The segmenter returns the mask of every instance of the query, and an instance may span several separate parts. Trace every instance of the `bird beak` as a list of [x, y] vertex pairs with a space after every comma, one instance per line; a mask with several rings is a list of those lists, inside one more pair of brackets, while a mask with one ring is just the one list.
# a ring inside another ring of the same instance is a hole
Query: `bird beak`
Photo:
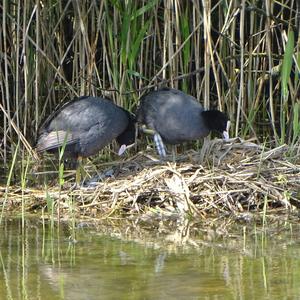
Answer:
[[126, 150], [132, 148], [135, 144], [134, 142], [133, 144], [127, 145], [124, 144], [120, 146], [119, 151], [118, 149], [118, 154], [119, 156], [123, 155]]
[[227, 141], [229, 140], [229, 133], [230, 125], [230, 121], [227, 121], [227, 123], [226, 130], [222, 132], [224, 140]]
[[124, 144], [122, 145], [121, 146], [118, 151], [118, 155], [120, 156], [123, 155], [127, 148], [128, 147]]

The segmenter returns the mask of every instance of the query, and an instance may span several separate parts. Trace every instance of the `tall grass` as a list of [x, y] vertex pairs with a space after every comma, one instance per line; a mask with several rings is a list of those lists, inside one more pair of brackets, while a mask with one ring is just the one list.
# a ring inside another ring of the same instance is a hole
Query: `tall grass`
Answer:
[[103, 95], [112, 98], [116, 103], [132, 110], [136, 108], [139, 96], [150, 88], [167, 85], [181, 89], [195, 96], [207, 107], [217, 107], [226, 111], [234, 124], [232, 133], [245, 137], [254, 136], [263, 141], [266, 136], [270, 142], [299, 144], [299, 70], [300, 44], [299, 40], [300, 12], [298, 1], [211, 1], [147, 0], [59, 1], [3, 1], [0, 5], [1, 14], [0, 51], [1, 72], [0, 81], [0, 152], [1, 158], [6, 164], [20, 140], [20, 148], [25, 148], [29, 154], [34, 155], [30, 147], [34, 143], [40, 123], [58, 104], [79, 95]]

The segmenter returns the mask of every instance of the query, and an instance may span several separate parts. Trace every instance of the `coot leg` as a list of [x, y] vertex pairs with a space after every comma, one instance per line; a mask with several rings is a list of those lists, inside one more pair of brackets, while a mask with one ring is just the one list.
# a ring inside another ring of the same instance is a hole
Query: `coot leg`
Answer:
[[166, 156], [166, 148], [160, 135], [156, 132], [154, 135], [154, 140], [156, 147], [157, 151], [161, 158], [165, 158]]
[[155, 131], [155, 130], [147, 128], [144, 124], [141, 128], [141, 129], [143, 133], [153, 135], [155, 144], [157, 151], [161, 158], [165, 158], [166, 156], [166, 148], [160, 135], [160, 134]]
[[177, 150], [177, 149], [176, 145], [172, 145], [172, 159], [174, 163], [176, 162]]
[[84, 171], [82, 164], [82, 156], [78, 156], [77, 160], [76, 173], [76, 185], [79, 186], [80, 186], [81, 180], [81, 176]]

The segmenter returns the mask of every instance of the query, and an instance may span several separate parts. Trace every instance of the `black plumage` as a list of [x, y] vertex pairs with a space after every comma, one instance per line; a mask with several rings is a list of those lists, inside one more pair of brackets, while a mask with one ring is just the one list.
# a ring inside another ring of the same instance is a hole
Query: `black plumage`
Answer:
[[125, 145], [129, 145], [134, 142], [135, 134], [135, 121], [134, 116], [122, 108], [116, 105], [111, 101], [107, 99], [86, 96], [76, 99], [65, 104], [51, 114], [40, 128], [36, 148], [37, 152], [47, 151], [52, 152], [56, 152], [60, 146], [65, 145], [65, 156], [77, 158], [80, 157], [87, 157], [95, 154], [108, 144], [114, 139]]
[[[205, 137], [212, 131], [221, 132], [226, 140], [228, 137], [228, 118], [223, 112], [216, 110], [209, 110], [205, 111], [200, 103], [193, 97], [175, 89], [168, 88], [164, 88], [159, 90], [151, 92], [143, 97], [141, 98], [139, 107], [137, 113], [137, 121], [140, 123], [145, 125], [154, 132], [154, 137], [157, 143], [158, 150], [164, 148], [159, 143], [161, 139], [167, 143], [173, 145]], [[161, 156], [165, 155], [164, 151], [159, 151]]]

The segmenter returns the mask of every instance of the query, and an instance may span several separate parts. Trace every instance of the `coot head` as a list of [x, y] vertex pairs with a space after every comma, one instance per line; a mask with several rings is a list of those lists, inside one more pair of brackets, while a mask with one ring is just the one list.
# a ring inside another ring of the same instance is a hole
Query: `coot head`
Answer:
[[127, 111], [123, 110], [125, 111], [128, 118], [128, 123], [127, 127], [116, 139], [117, 143], [119, 144], [120, 148], [118, 152], [118, 155], [122, 155], [126, 150], [127, 149], [131, 147], [135, 142], [135, 136], [136, 130], [135, 126], [136, 120], [135, 116]]
[[229, 135], [228, 131], [229, 131], [230, 122], [226, 114], [218, 110], [206, 110], [208, 111], [204, 111], [201, 113], [201, 117], [203, 118], [205, 126], [206, 126], [209, 131], [214, 131], [218, 132], [222, 134], [225, 140], [229, 140]]

